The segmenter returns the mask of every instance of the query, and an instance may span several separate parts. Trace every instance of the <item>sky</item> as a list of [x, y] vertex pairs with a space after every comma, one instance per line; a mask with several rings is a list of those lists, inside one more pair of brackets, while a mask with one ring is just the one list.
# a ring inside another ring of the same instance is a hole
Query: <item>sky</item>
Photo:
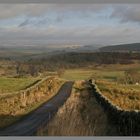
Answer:
[[11, 45], [35, 45], [58, 44], [69, 44], [82, 45], [97, 44], [104, 45], [132, 43], [140, 42], [140, 4], [0, 4], [0, 43], [2, 46]]

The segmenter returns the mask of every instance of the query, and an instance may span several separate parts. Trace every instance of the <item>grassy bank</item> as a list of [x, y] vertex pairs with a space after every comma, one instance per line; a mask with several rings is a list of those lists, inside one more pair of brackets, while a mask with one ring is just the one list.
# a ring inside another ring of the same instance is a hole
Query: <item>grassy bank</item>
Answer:
[[50, 77], [48, 78], [43, 80], [29, 88], [26, 89], [22, 91], [19, 91], [19, 93], [8, 96], [5, 97], [0, 99], [0, 107], [1, 105], [0, 112], [0, 128], [2, 128], [11, 124], [18, 120], [27, 114], [32, 111], [36, 108], [43, 103], [47, 101], [55, 95], [56, 95], [59, 89], [62, 85], [64, 82], [65, 81], [54, 77]]
[[123, 109], [128, 110], [140, 110], [140, 86], [138, 85], [127, 85], [121, 84], [110, 82], [98, 80], [97, 79], [96, 83], [98, 86], [103, 95], [105, 95], [110, 101], [111, 99], [111, 102], [120, 107]]

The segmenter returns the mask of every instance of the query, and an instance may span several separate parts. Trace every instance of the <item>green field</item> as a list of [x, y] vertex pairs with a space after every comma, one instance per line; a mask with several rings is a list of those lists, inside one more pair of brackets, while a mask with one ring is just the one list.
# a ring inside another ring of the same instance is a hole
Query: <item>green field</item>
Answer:
[[105, 70], [101, 70], [87, 69], [89, 70], [85, 69], [69, 69], [71, 70], [66, 70], [62, 76], [62, 78], [69, 80], [82, 80], [87, 79], [93, 77], [91, 78], [100, 79], [105, 79], [109, 81], [113, 81], [120, 77], [122, 77], [124, 75], [124, 71], [117, 71], [119, 70], [115, 71], [116, 70], [112, 71], [114, 70], [110, 71], [112, 70], [109, 71]]
[[39, 79], [35, 78], [12, 78], [0, 77], [0, 94], [6, 93], [9, 92], [13, 92], [21, 90], [26, 88], [34, 83]]
[[116, 80], [120, 79], [124, 77], [124, 72], [127, 70], [135, 70], [140, 71], [140, 65], [139, 63], [135, 63], [135, 64], [126, 65], [118, 64], [102, 65], [96, 66], [90, 66], [90, 68], [70, 69], [65, 70], [64, 74], [61, 77], [68, 80], [82, 80], [87, 79], [92, 77], [93, 78], [99, 80], [105, 80], [113, 82], [114, 81], [118, 81]]

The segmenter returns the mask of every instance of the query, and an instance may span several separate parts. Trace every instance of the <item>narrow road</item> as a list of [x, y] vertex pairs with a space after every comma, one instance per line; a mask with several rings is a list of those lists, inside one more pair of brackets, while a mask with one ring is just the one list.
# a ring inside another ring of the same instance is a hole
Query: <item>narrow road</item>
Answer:
[[69, 81], [69, 82], [64, 83], [58, 92], [56, 96], [53, 97], [53, 98], [33, 112], [20, 121], [8, 127], [3, 130], [0, 131], [0, 136], [32, 136], [36, 134], [37, 130], [40, 126], [48, 123], [49, 121], [54, 115], [57, 111], [60, 106], [64, 104], [64, 103], [67, 99], [70, 96], [73, 83], [74, 82]]

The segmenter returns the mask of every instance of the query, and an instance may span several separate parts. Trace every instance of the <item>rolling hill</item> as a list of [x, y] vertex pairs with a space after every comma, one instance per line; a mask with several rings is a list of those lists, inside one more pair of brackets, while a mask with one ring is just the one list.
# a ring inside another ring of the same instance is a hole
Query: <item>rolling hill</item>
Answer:
[[116, 45], [107, 46], [99, 48], [100, 51], [105, 52], [127, 52], [131, 51], [136, 52], [140, 52], [140, 43], [134, 43], [130, 44], [126, 44]]

